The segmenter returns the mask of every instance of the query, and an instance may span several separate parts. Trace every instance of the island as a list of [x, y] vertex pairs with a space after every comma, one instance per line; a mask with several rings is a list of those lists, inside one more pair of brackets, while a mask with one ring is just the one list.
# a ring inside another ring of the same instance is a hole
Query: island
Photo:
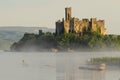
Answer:
[[41, 30], [40, 29], [38, 34], [30, 33], [25, 33], [23, 37], [19, 41], [12, 44], [10, 48], [11, 48], [11, 51], [56, 51], [87, 51], [110, 50], [120, 50], [120, 35], [115, 35], [109, 34], [108, 36], [105, 26], [105, 21], [103, 20], [97, 20], [97, 18], [86, 19], [86, 18], [81, 20], [78, 18], [72, 17], [72, 9], [71, 7], [67, 7], [66, 9], [65, 7], [65, 20], [63, 17], [62, 21], [60, 20], [56, 21], [55, 26], [56, 24], [56, 28], [54, 33], [50, 32], [46, 32], [46, 33]]

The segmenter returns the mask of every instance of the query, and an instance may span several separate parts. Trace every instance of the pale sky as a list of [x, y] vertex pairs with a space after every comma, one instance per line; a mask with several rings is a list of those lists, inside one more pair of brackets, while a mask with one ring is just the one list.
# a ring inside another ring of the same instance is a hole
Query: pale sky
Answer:
[[108, 33], [116, 34], [120, 34], [120, 1], [118, 0], [0, 0], [0, 26], [37, 26], [44, 27], [55, 28], [55, 21], [59, 20], [57, 19], [62, 19], [64, 16], [64, 8], [69, 6], [72, 7], [72, 15], [73, 17], [77, 17], [81, 19], [84, 18], [88, 18], [95, 17], [98, 19], [103, 19], [105, 20], [105, 24]]

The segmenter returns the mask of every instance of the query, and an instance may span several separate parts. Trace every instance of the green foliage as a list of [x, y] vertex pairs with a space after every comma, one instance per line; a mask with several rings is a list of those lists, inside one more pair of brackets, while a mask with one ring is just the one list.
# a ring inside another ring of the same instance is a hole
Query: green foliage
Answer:
[[100, 57], [96, 58], [92, 58], [88, 61], [91, 63], [94, 64], [99, 64], [103, 63], [108, 64], [115, 64], [115, 65], [120, 63], [120, 57]]
[[25, 34], [23, 38], [18, 42], [12, 45], [11, 48], [12, 49], [18, 50], [22, 50], [21, 48], [33, 46], [37, 47], [37, 51], [38, 50], [44, 49], [49, 50], [53, 48], [55, 48], [59, 50], [63, 50], [64, 51], [70, 49], [76, 50], [85, 49], [95, 50], [99, 50], [103, 49], [103, 50], [107, 49], [114, 50], [120, 50], [120, 35], [108, 35], [102, 36], [104, 35], [99, 34], [99, 30], [98, 32], [90, 32], [81, 36], [78, 35], [74, 33], [70, 33], [68, 35], [67, 33], [59, 35], [60, 36], [57, 36], [53, 33], [48, 32], [46, 33], [42, 33], [38, 35], [34, 34]]

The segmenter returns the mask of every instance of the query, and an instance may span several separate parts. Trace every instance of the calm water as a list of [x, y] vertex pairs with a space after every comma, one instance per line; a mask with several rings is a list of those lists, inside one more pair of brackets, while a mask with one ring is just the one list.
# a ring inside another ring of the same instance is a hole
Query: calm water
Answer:
[[57, 80], [120, 80], [120, 66], [116, 65], [106, 65], [106, 67], [107, 67], [105, 71], [92, 70], [84, 69], [79, 68], [79, 67], [83, 67], [87, 68], [92, 67], [96, 67], [96, 65], [87, 64], [89, 63], [87, 62], [90, 58], [97, 57], [105, 57], [109, 56], [112, 57], [116, 57], [114, 56], [120, 57], [120, 53], [118, 52], [97, 52], [99, 53], [95, 52], [79, 52], [81, 53], [77, 53], [73, 54], [75, 53], [63, 54], [64, 53], [60, 54], [57, 54]]
[[4, 53], [6, 52], [1, 52], [0, 55], [0, 80], [56, 80], [56, 58], [55, 56], [57, 55], [53, 54], [45, 53], [46, 54], [38, 53], [14, 53], [10, 52]]
[[0, 52], [0, 80], [119, 80], [120, 78], [120, 66], [112, 65], [113, 66], [107, 65], [106, 71], [102, 72], [93, 70], [81, 69], [78, 68], [81, 67], [89, 67], [94, 65], [91, 65], [87, 64], [87, 60], [93, 57], [111, 56], [120, 56], [120, 53], [118, 52], [98, 52], [100, 53], [92, 52], [88, 52], [70, 53], [56, 53], [58, 54], [52, 53], [23, 53], [5, 52]]

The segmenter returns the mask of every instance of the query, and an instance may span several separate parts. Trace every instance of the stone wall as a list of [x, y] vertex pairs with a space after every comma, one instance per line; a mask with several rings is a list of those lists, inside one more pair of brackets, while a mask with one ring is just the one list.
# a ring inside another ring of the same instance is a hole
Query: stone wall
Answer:
[[60, 20], [56, 22], [56, 34], [59, 35], [63, 33], [64, 31], [64, 29], [63, 22], [61, 22]]
[[65, 8], [65, 20], [71, 20], [71, 7], [67, 8]]
[[65, 32], [67, 33], [72, 32], [78, 33], [82, 33], [86, 32], [86, 33], [90, 31], [90, 30], [94, 32], [94, 31], [98, 31], [98, 29], [100, 29], [100, 33], [103, 35], [107, 34], [106, 33], [106, 29], [104, 25], [105, 25], [105, 21], [103, 20], [98, 20], [98, 22], [96, 18], [91, 18], [89, 22], [89, 19], [85, 19], [79, 20], [79, 18], [75, 18], [73, 17], [72, 19], [71, 14], [71, 8], [65, 8], [65, 21], [63, 18], [62, 22], [60, 21], [56, 22], [56, 34], [61, 34]]
[[63, 27], [64, 25], [64, 31], [65, 33], [69, 33], [70, 31], [70, 21], [68, 20], [64, 20]]

